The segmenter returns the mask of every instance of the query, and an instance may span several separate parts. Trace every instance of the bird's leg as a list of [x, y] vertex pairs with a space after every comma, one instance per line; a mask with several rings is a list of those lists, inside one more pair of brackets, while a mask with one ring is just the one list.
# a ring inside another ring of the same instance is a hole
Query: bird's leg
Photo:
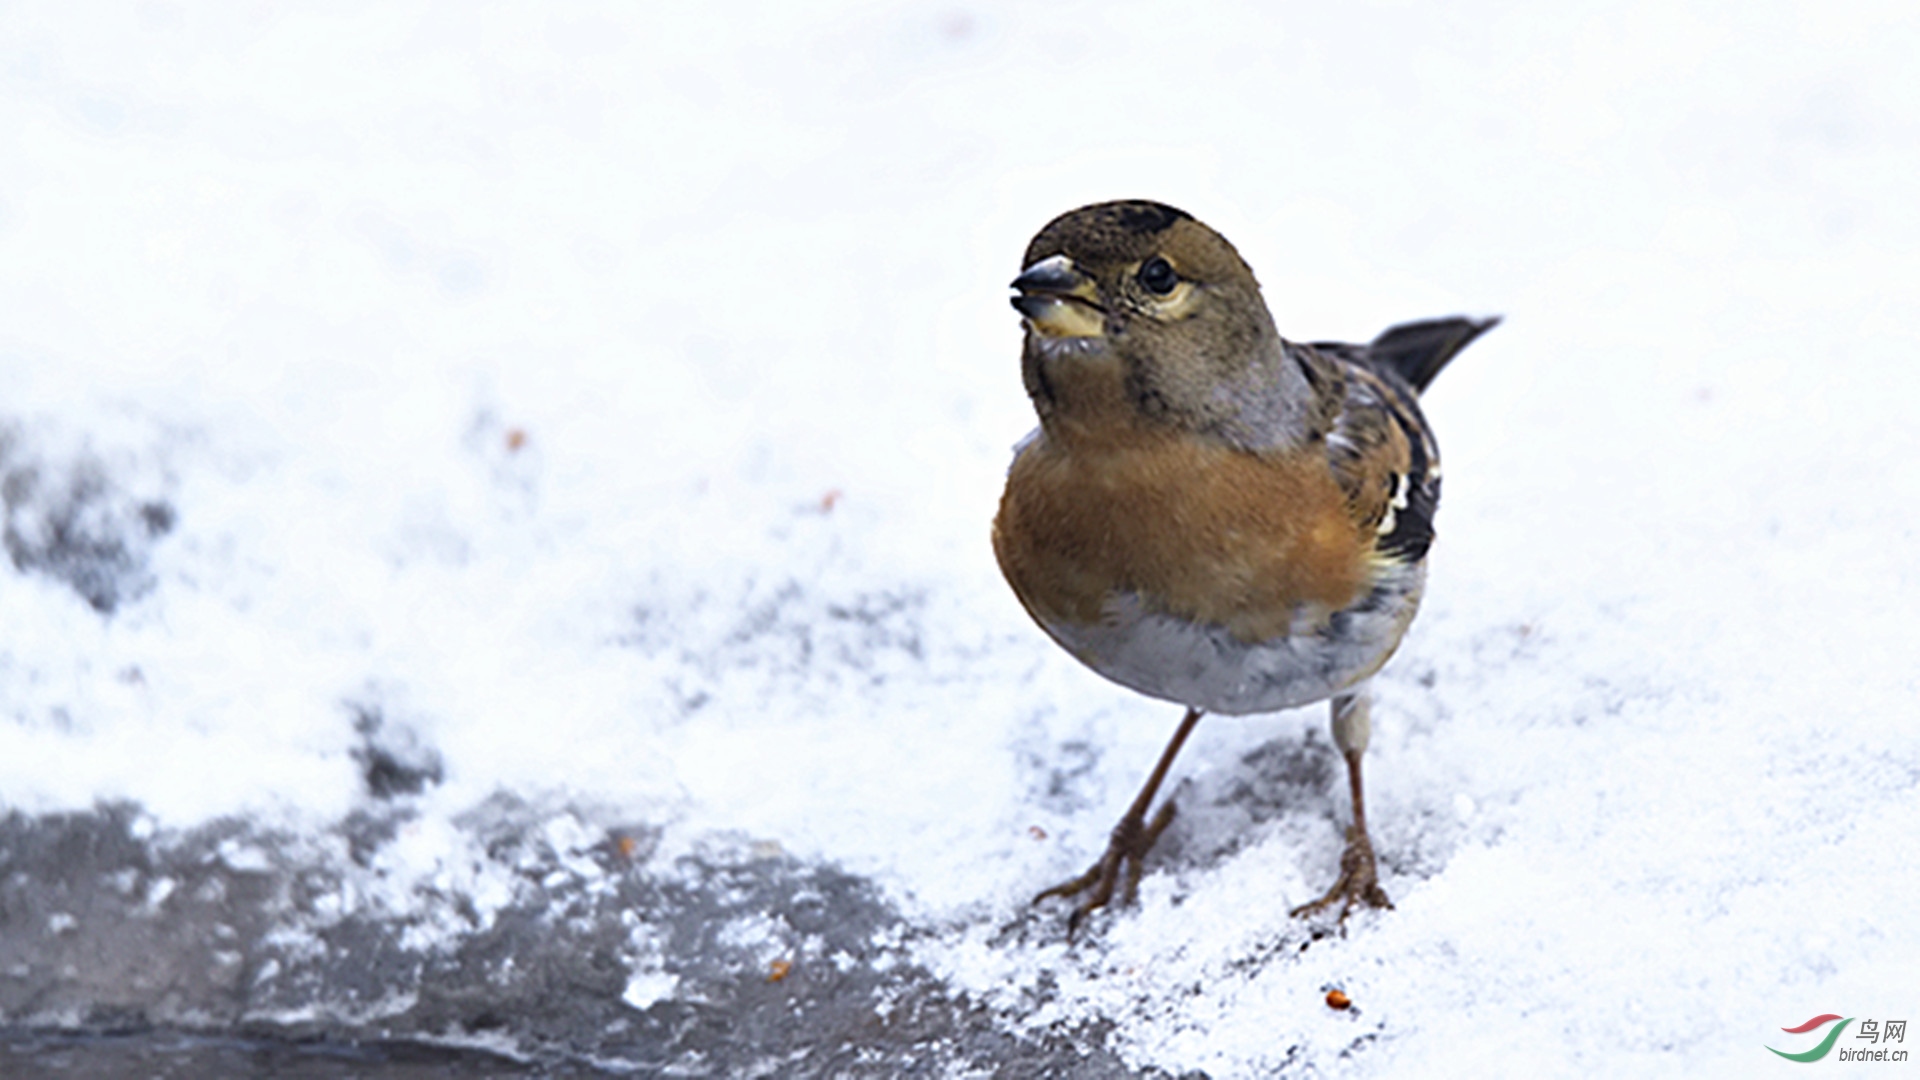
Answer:
[[1069, 937], [1088, 913], [1110, 902], [1124, 864], [1127, 870], [1126, 902], [1132, 902], [1137, 892], [1144, 857], [1174, 818], [1175, 805], [1169, 800], [1148, 823], [1146, 813], [1176, 756], [1203, 713], [1199, 709], [1190, 707], [1136, 799], [1111, 833], [1108, 849], [1098, 862], [1080, 876], [1037, 894], [1035, 904], [1050, 897], [1072, 897], [1083, 893], [1087, 894], [1069, 918]]
[[1292, 910], [1291, 915], [1296, 917], [1316, 913], [1337, 901], [1341, 904], [1339, 919], [1343, 922], [1357, 900], [1376, 908], [1389, 908], [1393, 906], [1378, 883], [1375, 857], [1366, 825], [1362, 777], [1362, 759], [1370, 738], [1370, 698], [1363, 690], [1336, 697], [1332, 702], [1332, 730], [1335, 743], [1341, 749], [1347, 764], [1354, 820], [1347, 834], [1347, 846], [1342, 856], [1340, 877], [1322, 897]]

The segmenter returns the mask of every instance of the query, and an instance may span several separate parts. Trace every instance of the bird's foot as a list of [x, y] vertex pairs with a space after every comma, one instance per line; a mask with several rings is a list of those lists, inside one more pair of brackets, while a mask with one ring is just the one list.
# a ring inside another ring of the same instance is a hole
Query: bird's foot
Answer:
[[1108, 848], [1101, 858], [1082, 875], [1043, 891], [1033, 899], [1036, 904], [1051, 897], [1067, 898], [1086, 894], [1068, 919], [1068, 935], [1070, 939], [1088, 913], [1109, 904], [1124, 866], [1126, 873], [1126, 888], [1122, 903], [1132, 903], [1136, 898], [1144, 858], [1174, 818], [1175, 806], [1170, 800], [1162, 806], [1150, 823], [1134, 813], [1124, 817], [1113, 830]]
[[1364, 828], [1356, 826], [1348, 829], [1348, 844], [1341, 861], [1341, 876], [1321, 898], [1292, 909], [1290, 916], [1300, 917], [1318, 913], [1338, 901], [1340, 905], [1339, 921], [1343, 923], [1357, 901], [1372, 907], [1391, 909], [1393, 905], [1378, 883], [1375, 857], [1369, 837]]

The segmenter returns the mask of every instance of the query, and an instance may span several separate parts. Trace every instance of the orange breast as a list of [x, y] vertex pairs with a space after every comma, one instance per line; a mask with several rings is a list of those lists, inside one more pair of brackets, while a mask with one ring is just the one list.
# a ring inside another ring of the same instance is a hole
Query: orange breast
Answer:
[[1137, 428], [1126, 437], [1072, 445], [1039, 437], [1015, 460], [994, 526], [994, 546], [1003, 572], [1031, 614], [1041, 621], [1095, 622], [1112, 593], [1133, 591], [1160, 612], [1226, 625], [1243, 642], [1265, 641], [1287, 632], [1302, 607], [1333, 611], [1353, 603], [1368, 583], [1368, 536], [1352, 516], [1318, 446], [1274, 455], [1255, 455], [1190, 435]]

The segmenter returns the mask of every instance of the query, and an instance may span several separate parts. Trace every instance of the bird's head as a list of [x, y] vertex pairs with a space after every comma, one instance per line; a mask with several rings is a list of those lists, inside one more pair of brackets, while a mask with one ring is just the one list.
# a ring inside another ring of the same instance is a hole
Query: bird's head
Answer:
[[1027, 386], [1042, 420], [1100, 425], [1119, 421], [1161, 423], [1218, 434], [1240, 444], [1271, 445], [1281, 433], [1247, 428], [1274, 425], [1275, 398], [1286, 393], [1283, 346], [1250, 268], [1226, 239], [1185, 212], [1151, 201], [1116, 201], [1082, 207], [1052, 220], [1030, 242], [1011, 303], [1022, 314], [1027, 331], [1022, 365]]

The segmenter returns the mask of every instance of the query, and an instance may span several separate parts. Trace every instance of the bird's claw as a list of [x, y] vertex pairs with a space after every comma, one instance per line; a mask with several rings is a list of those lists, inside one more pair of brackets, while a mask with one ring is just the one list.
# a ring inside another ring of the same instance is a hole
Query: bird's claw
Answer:
[[1070, 939], [1088, 914], [1111, 902], [1123, 865], [1127, 875], [1123, 903], [1131, 903], [1136, 899], [1144, 858], [1175, 817], [1175, 805], [1170, 801], [1163, 805], [1150, 823], [1131, 815], [1122, 819], [1113, 830], [1107, 850], [1098, 861], [1083, 874], [1039, 893], [1034, 899], [1035, 904], [1052, 897], [1068, 898], [1087, 893], [1068, 918], [1068, 935]]
[[1374, 908], [1392, 909], [1393, 905], [1378, 882], [1376, 862], [1370, 839], [1363, 828], [1349, 827], [1347, 847], [1341, 858], [1341, 876], [1326, 893], [1317, 899], [1292, 909], [1289, 916], [1300, 917], [1315, 914], [1340, 901], [1339, 922], [1343, 924], [1357, 901]]

